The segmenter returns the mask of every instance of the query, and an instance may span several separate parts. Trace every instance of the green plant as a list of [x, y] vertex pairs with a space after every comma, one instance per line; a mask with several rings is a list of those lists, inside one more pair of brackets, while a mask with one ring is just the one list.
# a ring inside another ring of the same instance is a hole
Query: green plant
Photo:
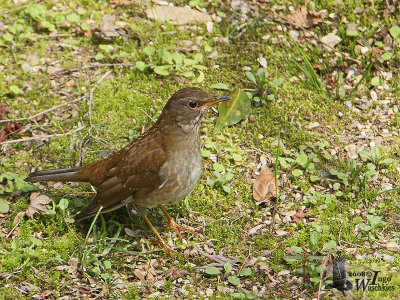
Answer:
[[270, 74], [266, 68], [259, 68], [255, 74], [249, 71], [245, 72], [246, 77], [255, 85], [255, 89], [253, 89], [251, 93], [247, 93], [248, 97], [258, 103], [266, 104], [266, 100], [271, 101], [275, 99], [274, 94], [271, 94], [270, 91], [273, 88], [277, 87], [283, 83], [283, 79], [279, 78], [269, 81], [268, 78]]
[[198, 52], [199, 48], [195, 46], [196, 53], [190, 57], [183, 53], [176, 51], [172, 53], [164, 49], [157, 49], [153, 46], [147, 46], [142, 50], [147, 56], [149, 62], [141, 61], [136, 62], [136, 67], [140, 70], [151, 69], [155, 73], [162, 76], [167, 76], [171, 74], [183, 76], [190, 79], [194, 82], [201, 83], [204, 79], [204, 72], [202, 72], [208, 68], [202, 64], [204, 59], [203, 53]]
[[14, 192], [18, 191], [25, 192], [29, 192], [34, 190], [34, 186], [24, 181], [23, 180], [24, 176], [20, 175], [10, 172], [4, 172], [0, 174], [0, 213], [7, 213], [9, 210], [9, 202], [6, 197], [10, 195]]
[[239, 271], [239, 272], [235, 273], [233, 272], [233, 268], [230, 262], [226, 262], [224, 265], [224, 271], [222, 274], [219, 268], [213, 267], [208, 267], [203, 271], [207, 274], [211, 276], [216, 276], [223, 279], [227, 280], [227, 284], [228, 283], [234, 286], [239, 286], [241, 282], [240, 283], [240, 278], [248, 277], [252, 275], [252, 270], [249, 268], [244, 268]]
[[65, 222], [70, 223], [74, 223], [75, 220], [74, 219], [70, 217], [70, 211], [68, 210], [67, 209], [69, 205], [69, 200], [64, 198], [62, 198], [56, 206], [54, 201], [52, 201], [52, 203], [53, 207], [51, 209], [47, 209], [45, 213], [48, 215], [54, 215], [56, 214], [56, 210], [59, 210], [65, 221]]
[[214, 170], [212, 174], [216, 177], [212, 179], [208, 178], [207, 181], [208, 184], [217, 188], [222, 188], [222, 190], [226, 193], [230, 193], [231, 189], [227, 182], [229, 182], [233, 179], [234, 175], [233, 173], [227, 172], [226, 172], [224, 167], [222, 163], [215, 162], [213, 165]]
[[129, 246], [123, 248], [119, 247], [118, 243], [122, 242], [126, 243], [129, 242], [125, 239], [120, 238], [122, 229], [122, 225], [115, 221], [111, 221], [107, 225], [105, 220], [101, 215], [100, 220], [100, 229], [96, 224], [97, 218], [98, 220], [101, 210], [100, 208], [93, 220], [87, 233], [84, 241], [77, 252], [73, 253], [70, 257], [77, 257], [79, 264], [84, 271], [97, 278], [101, 278], [107, 282], [111, 282], [116, 278], [117, 274], [114, 274], [112, 267], [112, 262], [108, 258], [112, 253], [123, 252], [131, 254], [129, 255], [142, 256], [142, 253], [136, 251], [132, 251], [127, 249]]
[[18, 46], [24, 46], [26, 42], [36, 41], [37, 37], [33, 33], [37, 32], [40, 33], [44, 32], [45, 33], [51, 32], [78, 25], [85, 31], [90, 30], [90, 24], [83, 22], [82, 23], [80, 14], [86, 13], [81, 9], [77, 13], [73, 10], [64, 8], [64, 10], [54, 10], [50, 7], [42, 4], [34, 3], [29, 3], [25, 6], [24, 6], [18, 11], [16, 20], [8, 25], [7, 30], [0, 38], [0, 45], [7, 45], [14, 44]]
[[[365, 196], [371, 189], [369, 185], [372, 180], [374, 175], [380, 172], [384, 174], [388, 172], [386, 166], [392, 163], [394, 159], [388, 158], [383, 158], [378, 147], [373, 147], [370, 152], [362, 151], [358, 154], [362, 160], [359, 164], [355, 159], [349, 159], [347, 162], [347, 169], [343, 172], [332, 168], [328, 171], [333, 177], [334, 181], [333, 188], [336, 192], [336, 196], [343, 196], [351, 198], [355, 198], [356, 193], [363, 193]], [[374, 188], [375, 194], [377, 193]]]
[[319, 284], [320, 278], [320, 273], [325, 269], [325, 265], [321, 263], [325, 255], [332, 249], [336, 248], [336, 242], [332, 240], [323, 244], [322, 248], [321, 250], [320, 243], [321, 237], [319, 232], [315, 231], [311, 231], [308, 245], [304, 245], [303, 247], [291, 246], [293, 253], [292, 255], [283, 256], [288, 263], [295, 263], [298, 267], [297, 272], [303, 275], [304, 281], [305, 284], [309, 283], [316, 288]]
[[361, 232], [368, 236], [369, 239], [373, 241], [374, 240], [378, 237], [379, 239], [383, 239], [385, 237], [377, 232], [379, 227], [383, 225], [384, 223], [381, 217], [372, 215], [367, 215], [368, 223], [360, 223], [358, 226]]
[[[317, 93], [327, 100], [333, 100], [328, 90], [327, 86], [323, 84], [315, 70], [311, 64], [305, 52], [301, 49], [297, 43], [293, 41], [294, 48], [298, 52], [287, 51], [287, 57], [285, 61], [288, 67], [292, 74], [297, 77], [302, 85], [308, 89]], [[300, 62], [298, 62], [296, 55], [298, 55]], [[300, 74], [304, 76], [304, 80], [300, 75]]]

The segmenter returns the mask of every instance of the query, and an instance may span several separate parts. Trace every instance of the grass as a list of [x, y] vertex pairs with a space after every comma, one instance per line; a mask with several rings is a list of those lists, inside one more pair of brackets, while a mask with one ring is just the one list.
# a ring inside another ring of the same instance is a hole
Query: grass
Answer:
[[[85, 164], [100, 159], [128, 143], [131, 138], [151, 126], [152, 121], [143, 111], [156, 120], [169, 96], [181, 87], [195, 85], [217, 94], [227, 92], [210, 89], [211, 84], [219, 82], [235, 87], [250, 88], [243, 68], [259, 69], [257, 59], [262, 53], [268, 63], [269, 79], [283, 78], [285, 83], [272, 90], [276, 99], [260, 106], [253, 106], [248, 120], [214, 133], [216, 115], [211, 112], [204, 118], [201, 143], [212, 145], [208, 149], [225, 168], [221, 173], [232, 172], [235, 177], [228, 184], [231, 189], [228, 194], [220, 187], [207, 184], [208, 179], [215, 179], [214, 161], [203, 157], [203, 173], [197, 186], [184, 201], [168, 209], [183, 225], [195, 228], [201, 235], [180, 241], [156, 208], [147, 209], [149, 217], [164, 238], [177, 246], [176, 255], [170, 256], [160, 251], [144, 221], [138, 217], [130, 219], [125, 209], [98, 216], [97, 220], [68, 223], [68, 219], [77, 213], [93, 195], [90, 185], [34, 185], [34, 189], [54, 200], [47, 208], [56, 210], [54, 215], [35, 215], [35, 220], [23, 219], [16, 227], [13, 221], [18, 213], [28, 208], [30, 192], [4, 192], [4, 186], [0, 186], [0, 198], [9, 202], [12, 209], [0, 215], [0, 276], [5, 284], [0, 287], [0, 299], [27, 299], [47, 293], [54, 298], [70, 295], [77, 297], [81, 287], [87, 287], [90, 296], [102, 294], [109, 298], [137, 299], [149, 296], [191, 298], [197, 297], [230, 298], [283, 298], [303, 292], [302, 297], [309, 299], [318, 297], [319, 272], [302, 274], [302, 270], [320, 267], [322, 261], [286, 260], [285, 256], [294, 255], [300, 246], [308, 256], [345, 253], [351, 269], [378, 270], [393, 279], [390, 284], [398, 288], [399, 278], [396, 273], [400, 260], [398, 253], [384, 247], [390, 241], [400, 243], [397, 217], [400, 213], [398, 191], [379, 194], [384, 183], [397, 187], [399, 138], [385, 136], [380, 159], [392, 158], [392, 163], [380, 164], [374, 159], [357, 156], [355, 162], [360, 166], [375, 168], [368, 176], [366, 168], [359, 174], [360, 180], [346, 185], [346, 176], [353, 174], [345, 147], [355, 142], [365, 128], [355, 130], [348, 127], [356, 121], [364, 125], [381, 107], [379, 102], [364, 110], [353, 111], [339, 101], [328, 100], [323, 89], [308, 89], [300, 82], [291, 81], [294, 69], [285, 64], [282, 49], [291, 50], [286, 42], [276, 43], [261, 38], [268, 33], [273, 38], [282, 34], [274, 23], [264, 24], [261, 17], [253, 19], [240, 38], [234, 38], [240, 31], [231, 23], [235, 17], [228, 7], [215, 3], [207, 7], [211, 11], [225, 11], [228, 16], [215, 26], [212, 35], [200, 24], [184, 31], [173, 25], [148, 21], [140, 8], [111, 7], [92, 1], [75, 1], [58, 9], [60, 13], [84, 7], [85, 11], [80, 14], [81, 24], [93, 20], [99, 25], [104, 14], [118, 13], [117, 19], [132, 33], [138, 33], [140, 40], [119, 37], [108, 40], [78, 34], [79, 24], [58, 28], [59, 33], [72, 35], [53, 39], [30, 17], [20, 17], [24, 8], [8, 1], [0, 6], [0, 11], [9, 11], [0, 18], [6, 24], [25, 19], [23, 32], [31, 30], [40, 37], [31, 42], [17, 41], [20, 33], [14, 34], [14, 41], [0, 46], [0, 61], [4, 67], [0, 73], [0, 96], [13, 112], [8, 118], [28, 116], [87, 94], [108, 69], [104, 68], [85, 70], [67, 75], [50, 75], [48, 67], [53, 64], [66, 69], [97, 63], [95, 56], [100, 52], [105, 57], [98, 63], [134, 63], [139, 60], [145, 62], [146, 68], [114, 67], [111, 75], [95, 89], [92, 116], [94, 137], [85, 136], [89, 127], [86, 100], [45, 115], [44, 119], [36, 122], [22, 121], [23, 126], [32, 126], [26, 133], [13, 136], [7, 140], [38, 134], [53, 134], [67, 132], [81, 125], [86, 126], [79, 134], [54, 138], [49, 141], [13, 144], [1, 147], [0, 172], [11, 172], [24, 177], [35, 166], [41, 169], [78, 165], [81, 153]], [[310, 75], [301, 79], [325, 87], [331, 71], [343, 71], [345, 60], [307, 43], [300, 54], [293, 53], [291, 58], [299, 66], [306, 61], [306, 70]], [[282, 189], [278, 203], [278, 219], [271, 225], [272, 208], [254, 205], [251, 188], [257, 173], [261, 155], [265, 155], [275, 170]], [[196, 82], [199, 70], [192, 67], [195, 77], [186, 77], [173, 69], [167, 77], [154, 74], [154, 66], [167, 64], [155, 54], [151, 59], [143, 52], [149, 44], [172, 53], [176, 51], [190, 58], [197, 53], [203, 54], [204, 81]], [[246, 265], [253, 271], [250, 277], [241, 277], [239, 286], [231, 285], [223, 275], [208, 276], [199, 267], [211, 262], [196, 251], [196, 247], [214, 255], [220, 252], [236, 257], [240, 262], [230, 276]], [[371, 86], [367, 77], [390, 71], [398, 78], [398, 58], [390, 62], [395, 68], [372, 66], [373, 57], [362, 58], [358, 80], [346, 81], [355, 91], [344, 99], [369, 98]], [[343, 40], [338, 49], [355, 57], [352, 49], [359, 41], [345, 36], [345, 27], [339, 19], [312, 29], [323, 36], [337, 26]], [[350, 20], [359, 19], [352, 11], [330, 1], [316, 1], [316, 10], [327, 9]], [[380, 133], [384, 127], [394, 132], [399, 117], [397, 110], [387, 123], [378, 122], [374, 129]], [[393, 89], [382, 93], [381, 97], [398, 97], [397, 83], [386, 81]], [[360, 26], [366, 26], [377, 15], [371, 10], [363, 15]], [[368, 292], [369, 299], [390, 298], [389, 292]], [[295, 159], [304, 154], [315, 166], [306, 168]], [[307, 214], [296, 221], [284, 214], [303, 210]], [[191, 41], [196, 48], [191, 52], [183, 51], [182, 40]], [[379, 16], [381, 23], [390, 28], [396, 20]], [[27, 63], [40, 69], [36, 72], [26, 72], [22, 66]], [[374, 227], [367, 216], [381, 217], [382, 222]], [[189, 272], [181, 277], [172, 273], [173, 268]], [[260, 223], [265, 225], [251, 236], [248, 232]], [[368, 137], [363, 145], [368, 152], [373, 151]], [[315, 129], [309, 130], [304, 127], [313, 122], [321, 124]], [[61, 209], [60, 199], [67, 199], [69, 206]], [[321, 296], [327, 300], [335, 292], [326, 291]], [[47, 3], [45, 12], [55, 11], [52, 3]], [[286, 165], [273, 163], [277, 158], [286, 160]], [[269, 9], [264, 6], [260, 15], [267, 17]], [[12, 92], [11, 85], [19, 87], [21, 94]], [[242, 161], [231, 159], [232, 154], [240, 154]], [[113, 46], [109, 53], [99, 45]], [[359, 299], [362, 293], [353, 290], [354, 298]], [[282, 144], [277, 155], [278, 136]], [[365, 6], [361, 0], [353, 8]], [[294, 169], [300, 170], [302, 175], [295, 176]], [[311, 235], [319, 239], [311, 244]], [[336, 244], [331, 249], [327, 246], [331, 241]], [[391, 108], [399, 104], [395, 101], [389, 104]], [[261, 270], [262, 262], [266, 263], [267, 269]], [[336, 176], [332, 169], [345, 175]], [[287, 270], [289, 275], [277, 275]], [[211, 45], [211, 53], [204, 49]], [[229, 38], [225, 44], [220, 38]]]

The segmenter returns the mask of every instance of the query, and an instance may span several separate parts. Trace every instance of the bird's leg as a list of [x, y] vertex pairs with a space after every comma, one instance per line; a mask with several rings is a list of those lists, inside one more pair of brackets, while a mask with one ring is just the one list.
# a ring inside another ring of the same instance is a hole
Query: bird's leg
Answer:
[[175, 252], [173, 249], [169, 248], [162, 238], [161, 237], [157, 231], [151, 223], [149, 219], [145, 216], [143, 217], [148, 226], [157, 238], [159, 242], [167, 254]]
[[178, 236], [182, 239], [182, 237], [180, 233], [180, 231], [185, 231], [192, 234], [197, 235], [198, 235], [198, 233], [186, 228], [179, 225], [175, 222], [165, 209], [163, 205], [158, 205], [158, 206], [162, 212], [163, 212], [167, 219], [171, 228], [175, 231]]

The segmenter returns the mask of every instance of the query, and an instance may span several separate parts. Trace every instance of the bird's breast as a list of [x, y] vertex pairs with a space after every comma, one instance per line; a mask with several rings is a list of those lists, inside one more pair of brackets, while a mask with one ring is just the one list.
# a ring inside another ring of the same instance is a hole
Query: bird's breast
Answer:
[[174, 204], [185, 198], [194, 188], [201, 174], [201, 158], [200, 147], [198, 143], [191, 144], [187, 144], [168, 153], [166, 162], [162, 165], [158, 173], [161, 182], [159, 186], [142, 199], [138, 199], [137, 203], [143, 205], [166, 204]]

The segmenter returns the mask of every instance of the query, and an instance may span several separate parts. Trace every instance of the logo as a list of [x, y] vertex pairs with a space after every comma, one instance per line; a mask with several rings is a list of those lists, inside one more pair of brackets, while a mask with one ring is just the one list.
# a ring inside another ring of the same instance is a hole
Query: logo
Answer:
[[346, 259], [339, 254], [334, 260], [332, 271], [332, 282], [326, 286], [328, 287], [336, 289], [342, 292], [345, 297], [347, 292], [355, 293], [376, 292], [387, 292], [390, 294], [394, 294], [397, 288], [396, 278], [392, 281], [394, 273], [386, 273], [380, 270], [356, 271], [351, 270], [346, 272]]
[[358, 291], [363, 291], [363, 292], [367, 291], [371, 292], [378, 291], [395, 291], [395, 286], [391, 284], [392, 276], [383, 276], [382, 271], [377, 271], [373, 270], [371, 271], [353, 272], [349, 272], [348, 275], [350, 277], [354, 277], [355, 283], [355, 289]]

